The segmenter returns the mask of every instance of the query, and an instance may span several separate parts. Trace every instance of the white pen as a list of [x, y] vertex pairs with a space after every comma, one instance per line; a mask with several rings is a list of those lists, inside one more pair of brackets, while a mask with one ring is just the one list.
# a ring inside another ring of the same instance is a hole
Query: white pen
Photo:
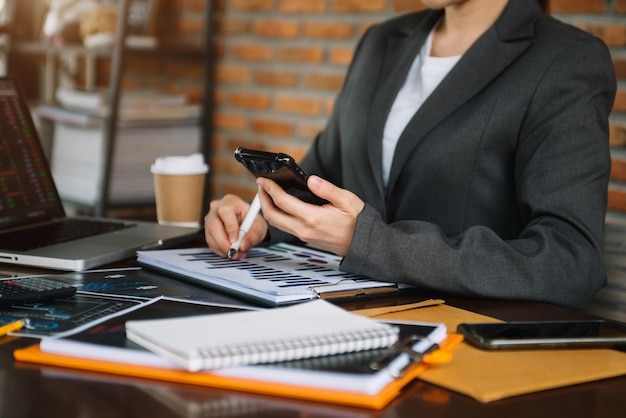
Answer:
[[238, 238], [236, 242], [232, 244], [228, 252], [228, 258], [231, 259], [237, 252], [239, 248], [241, 241], [252, 225], [255, 219], [261, 208], [259, 198], [257, 194], [252, 201], [249, 209], [245, 216], [243, 221], [239, 228], [239, 233]]

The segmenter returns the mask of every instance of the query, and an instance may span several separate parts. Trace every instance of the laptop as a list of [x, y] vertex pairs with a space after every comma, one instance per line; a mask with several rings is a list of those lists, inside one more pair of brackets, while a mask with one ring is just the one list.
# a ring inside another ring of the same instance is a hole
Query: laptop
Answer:
[[199, 229], [161, 225], [155, 222], [127, 221], [119, 219], [70, 216], [66, 214], [56, 187], [24, 95], [17, 81], [9, 77], [0, 77], [0, 263], [6, 263], [62, 270], [80, 271], [100, 266], [134, 256], [137, 250], [176, 246], [198, 237]]

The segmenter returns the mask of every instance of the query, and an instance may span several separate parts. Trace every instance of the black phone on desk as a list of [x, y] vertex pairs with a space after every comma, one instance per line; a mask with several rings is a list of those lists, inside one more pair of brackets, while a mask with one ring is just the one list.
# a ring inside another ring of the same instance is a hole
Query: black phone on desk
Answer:
[[466, 341], [480, 348], [490, 350], [513, 349], [574, 348], [626, 347], [626, 326], [607, 320], [551, 321], [484, 323], [463, 323], [458, 325], [457, 332], [463, 335]]
[[300, 199], [305, 202], [320, 205], [328, 203], [327, 201], [317, 196], [310, 191], [307, 186], [307, 176], [292, 157], [283, 153], [277, 153], [255, 150], [240, 147], [235, 150], [235, 158], [239, 162], [256, 177], [266, 177], [271, 179], [277, 183], [288, 193]]

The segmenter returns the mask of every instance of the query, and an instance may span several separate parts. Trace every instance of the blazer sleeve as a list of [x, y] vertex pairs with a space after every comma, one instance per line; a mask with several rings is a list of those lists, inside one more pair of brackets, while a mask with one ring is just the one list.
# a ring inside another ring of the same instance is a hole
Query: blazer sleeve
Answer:
[[382, 280], [405, 283], [428, 289], [467, 296], [507, 299], [521, 299], [543, 301], [576, 308], [582, 308], [606, 282], [603, 258], [603, 234], [606, 211], [610, 161], [608, 137], [608, 119], [614, 99], [616, 84], [610, 56], [605, 45], [595, 38], [587, 37], [584, 43], [574, 43], [553, 60], [537, 86], [530, 106], [526, 109], [514, 164], [514, 179], [520, 212], [528, 221], [519, 236], [506, 240], [489, 228], [479, 225], [471, 226], [456, 236], [446, 236], [437, 225], [419, 220], [406, 220], [387, 224], [369, 203], [359, 216], [351, 247], [341, 266], [342, 270]]

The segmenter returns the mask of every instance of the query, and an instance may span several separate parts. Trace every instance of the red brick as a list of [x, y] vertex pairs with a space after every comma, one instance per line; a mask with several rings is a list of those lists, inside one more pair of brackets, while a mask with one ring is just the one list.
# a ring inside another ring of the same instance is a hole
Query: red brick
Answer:
[[626, 182], [626, 161], [616, 158], [612, 159], [611, 174], [611, 179], [622, 182]]
[[298, 36], [300, 26], [298, 22], [292, 21], [270, 19], [272, 20], [259, 20], [254, 23], [253, 30], [255, 34], [263, 37], [284, 38], [294, 38]]
[[549, 0], [550, 13], [591, 13], [604, 12], [606, 9], [606, 0]]
[[281, 112], [311, 116], [320, 114], [322, 108], [320, 100], [317, 98], [312, 98], [298, 97], [281, 94], [276, 96], [275, 101], [275, 109]]
[[218, 83], [235, 84], [248, 84], [251, 79], [250, 71], [247, 67], [236, 65], [232, 65], [225, 63], [217, 63], [215, 70], [215, 78]]
[[274, 5], [274, 0], [226, 0], [225, 3], [229, 9], [239, 11], [268, 11], [273, 9]]
[[232, 51], [234, 56], [238, 59], [245, 61], [267, 61], [273, 58], [274, 52], [272, 47], [262, 44], [240, 43], [233, 46]]
[[626, 147], [626, 124], [610, 123], [609, 135], [611, 147]]
[[277, 120], [263, 119], [254, 119], [250, 122], [252, 131], [258, 134], [269, 135], [283, 137], [289, 137], [293, 136], [294, 128], [292, 123]]
[[421, 10], [425, 10], [427, 7], [421, 2], [413, 0], [393, 0], [393, 7], [394, 11], [399, 12], [409, 12]]
[[330, 63], [335, 64], [346, 65], [350, 63], [352, 59], [354, 51], [354, 47], [335, 47], [331, 49], [329, 59]]
[[306, 76], [305, 81], [305, 85], [310, 88], [315, 89], [319, 89], [331, 91], [335, 92], [341, 89], [345, 76], [344, 72], [339, 74], [333, 73], [320, 73], [310, 74]]
[[385, 10], [386, 6], [386, 0], [334, 0], [333, 3], [332, 10], [339, 13], [354, 12], [381, 12]]
[[245, 117], [239, 114], [229, 113], [218, 111], [214, 113], [213, 123], [215, 127], [219, 129], [234, 130], [243, 130], [247, 126], [247, 122]]
[[304, 32], [305, 36], [312, 38], [337, 39], [343, 39], [352, 38], [355, 33], [355, 28], [351, 23], [339, 22], [309, 22], [304, 25]]
[[280, 70], [260, 70], [255, 73], [254, 82], [259, 85], [275, 87], [294, 87], [297, 85], [299, 77], [299, 73], [294, 71]]
[[314, 64], [322, 62], [324, 57], [324, 51], [322, 47], [316, 46], [297, 46], [293, 47], [284, 47], [278, 51], [278, 57], [279, 61], [308, 63]]
[[268, 109], [270, 105], [270, 99], [267, 94], [259, 93], [233, 93], [228, 96], [227, 101], [230, 105], [241, 108], [260, 110]]
[[222, 35], [227, 35], [244, 34], [249, 32], [249, 22], [245, 19], [227, 18], [223, 18], [214, 22], [215, 33]]
[[608, 209], [617, 211], [626, 212], [626, 191], [611, 187], [610, 187], [608, 191]]
[[280, 12], [285, 13], [318, 13], [326, 11], [326, 0], [281, 0], [279, 7]]
[[335, 97], [333, 97], [326, 100], [325, 109], [326, 107], [326, 112], [328, 115], [332, 114], [334, 108], [335, 102]]

